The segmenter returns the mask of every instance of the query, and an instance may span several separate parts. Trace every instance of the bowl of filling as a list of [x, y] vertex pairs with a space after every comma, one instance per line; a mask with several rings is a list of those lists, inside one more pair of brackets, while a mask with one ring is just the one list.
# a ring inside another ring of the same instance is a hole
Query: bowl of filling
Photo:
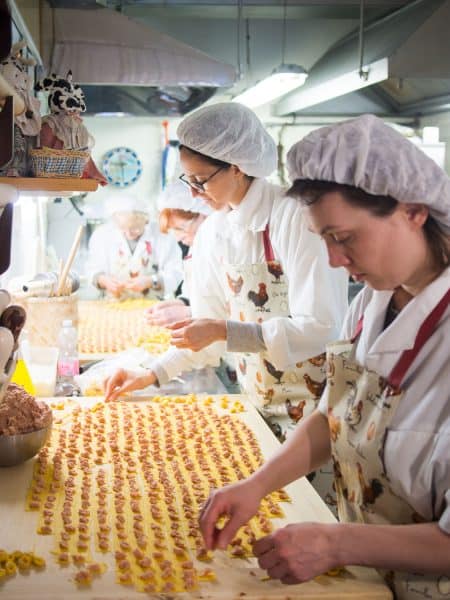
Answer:
[[52, 425], [52, 412], [49, 406], [42, 401], [37, 401], [20, 386], [15, 384], [9, 384], [4, 396], [0, 402], [0, 467], [8, 467], [22, 463], [36, 455], [45, 444], [50, 436]]

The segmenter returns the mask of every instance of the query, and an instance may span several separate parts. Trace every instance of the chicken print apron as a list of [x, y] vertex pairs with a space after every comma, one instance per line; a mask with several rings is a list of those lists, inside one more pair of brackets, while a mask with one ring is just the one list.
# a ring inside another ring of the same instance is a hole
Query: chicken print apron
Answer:
[[[405, 374], [420, 350], [431, 335], [450, 302], [450, 289], [422, 324], [417, 336], [413, 349], [404, 351], [388, 378], [384, 379], [375, 372], [362, 367], [353, 360], [354, 344], [362, 329], [362, 318], [353, 340], [329, 344], [327, 348], [327, 381], [328, 417], [335, 474], [335, 485], [337, 493], [339, 518], [344, 522], [374, 524], [411, 524], [425, 520], [413, 510], [405, 498], [398, 497], [392, 490], [383, 465], [384, 439], [403, 395], [401, 383]], [[380, 571], [398, 600], [450, 598], [450, 580], [448, 574], [437, 575], [387, 571]]]
[[[157, 262], [151, 241], [146, 241], [141, 238], [132, 253], [128, 245], [125, 240], [119, 247], [112, 268], [112, 274], [121, 281], [125, 281], [143, 276], [147, 276], [157, 272]], [[141, 292], [137, 292], [130, 290], [125, 290], [120, 298], [141, 298], [145, 295]], [[163, 291], [150, 289], [145, 297], [150, 299], [152, 298], [159, 299]], [[155, 264], [155, 269], [152, 268]]]
[[[243, 392], [249, 395], [253, 403], [280, 441], [284, 441], [287, 435], [303, 417], [310, 415], [315, 409], [326, 382], [325, 367], [325, 354], [312, 358], [284, 371], [279, 370], [270, 362], [270, 358], [266, 352], [258, 353], [235, 353], [235, 367]], [[288, 286], [281, 264], [275, 258], [269, 235], [269, 224], [261, 235], [263, 235], [265, 262], [253, 264], [224, 264], [223, 274], [225, 278], [224, 285], [230, 320], [261, 323], [273, 317], [289, 317]], [[329, 467], [325, 466], [313, 476], [313, 485], [322, 498], [332, 506], [334, 505], [333, 476], [331, 463]]]

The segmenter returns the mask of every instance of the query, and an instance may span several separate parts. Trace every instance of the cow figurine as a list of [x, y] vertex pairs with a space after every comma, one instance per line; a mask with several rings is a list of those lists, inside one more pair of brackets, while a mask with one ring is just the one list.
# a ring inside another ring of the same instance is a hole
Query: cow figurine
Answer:
[[[40, 133], [40, 146], [58, 149], [91, 150], [94, 144], [94, 138], [90, 135], [81, 118], [80, 113], [85, 112], [86, 108], [84, 93], [80, 86], [72, 82], [72, 73], [70, 70], [65, 78], [52, 74], [44, 78], [36, 84], [35, 91], [48, 91], [48, 105], [51, 113], [42, 119], [42, 127]], [[107, 180], [97, 168], [93, 161], [90, 157], [84, 169], [82, 177], [95, 179], [102, 185], [106, 185]]]
[[0, 171], [0, 175], [13, 176], [27, 176], [29, 171], [27, 160], [28, 150], [35, 145], [35, 140], [41, 128], [40, 102], [33, 94], [33, 81], [28, 72], [28, 67], [36, 65], [35, 59], [22, 57], [22, 51], [27, 42], [19, 41], [12, 46], [9, 56], [0, 63], [0, 73], [24, 102], [25, 110], [14, 118], [14, 153], [12, 161]]

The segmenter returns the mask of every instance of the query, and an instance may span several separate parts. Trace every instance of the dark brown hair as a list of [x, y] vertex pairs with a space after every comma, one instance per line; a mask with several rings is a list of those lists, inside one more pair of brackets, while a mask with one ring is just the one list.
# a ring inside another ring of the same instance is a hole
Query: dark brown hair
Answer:
[[[399, 202], [390, 196], [371, 194], [357, 187], [339, 183], [319, 180], [296, 179], [286, 195], [298, 198], [303, 205], [309, 206], [317, 202], [327, 193], [339, 192], [349, 204], [365, 209], [375, 216], [384, 217], [393, 214]], [[426, 240], [438, 267], [445, 268], [450, 264], [450, 236], [443, 231], [435, 218], [429, 215], [423, 227]]]
[[197, 156], [203, 160], [203, 161], [207, 162], [213, 166], [227, 168], [231, 166], [231, 163], [226, 162], [203, 154], [184, 145], [180, 145], [179, 147], [180, 153], [182, 149], [183, 149]]
[[[180, 145], [179, 148], [180, 152], [183, 149], [193, 154], [198, 157], [202, 160], [214, 166], [224, 168], [229, 168], [233, 164], [211, 157], [203, 154], [184, 145]], [[244, 173], [245, 177], [249, 180], [253, 180], [255, 177], [248, 175]]]

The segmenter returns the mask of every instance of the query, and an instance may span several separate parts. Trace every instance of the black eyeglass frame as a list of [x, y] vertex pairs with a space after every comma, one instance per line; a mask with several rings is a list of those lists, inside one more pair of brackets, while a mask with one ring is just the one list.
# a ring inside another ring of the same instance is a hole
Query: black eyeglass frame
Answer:
[[179, 180], [180, 180], [187, 185], [197, 191], [204, 192], [205, 190], [205, 184], [209, 182], [215, 175], [226, 168], [225, 166], [221, 166], [202, 182], [192, 182], [185, 178], [185, 174], [184, 173], [179, 176]]

